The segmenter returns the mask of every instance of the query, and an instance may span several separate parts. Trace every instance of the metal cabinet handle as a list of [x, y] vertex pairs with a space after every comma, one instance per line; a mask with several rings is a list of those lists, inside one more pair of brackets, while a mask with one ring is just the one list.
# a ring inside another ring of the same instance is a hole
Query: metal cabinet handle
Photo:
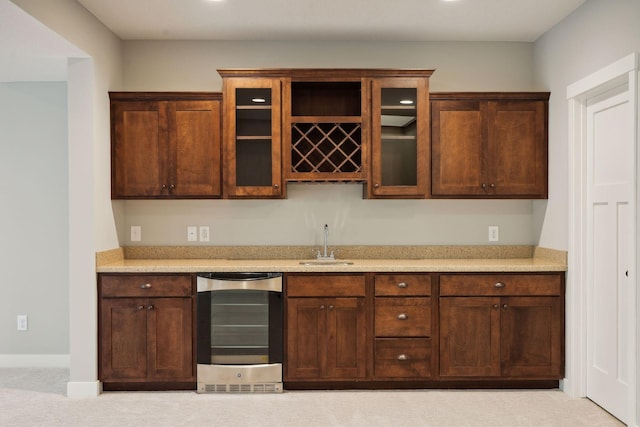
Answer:
[[379, 183], [375, 183], [374, 185], [374, 189], [375, 187], [376, 189], [380, 187], [380, 184]]
[[174, 184], [170, 184], [169, 187], [170, 191], [171, 190], [175, 189], [175, 185]]
[[147, 308], [147, 310], [151, 311], [152, 309], [153, 311], [154, 307], [153, 305], [149, 305]]
[[503, 308], [507, 309], [505, 308], [508, 308], [508, 306], [509, 305], [505, 304], [504, 303]]
[[279, 184], [275, 184], [273, 185], [275, 189], [279, 189]]
[[404, 354], [400, 354], [397, 358], [397, 360], [404, 361], [408, 359], [408, 357]]
[[152, 287], [153, 286], [149, 283], [144, 284], [140, 285], [140, 288], [143, 289], [148, 289]]
[[502, 282], [498, 282], [494, 284], [494, 287], [497, 288], [503, 288], [507, 285], [506, 284]]
[[490, 183], [490, 188], [492, 188], [492, 189], [496, 187], [496, 186], [493, 182], [491, 185]]
[[408, 319], [408, 315], [404, 313], [402, 313], [397, 316], [398, 321], [399, 320], [406, 320]]
[[498, 304], [494, 304], [493, 307], [495, 309], [499, 308], [499, 305]]
[[161, 189], [161, 193], [165, 191], [164, 190], [167, 188], [166, 184], [162, 184]]
[[142, 305], [140, 305], [136, 308], [139, 310], [143, 310], [145, 307]]
[[404, 282], [401, 282], [397, 284], [398, 288], [407, 288], [408, 286], [408, 284]]
[[320, 310], [324, 310], [325, 309], [325, 305], [321, 305], [320, 308]]
[[486, 190], [487, 186], [485, 183], [482, 183], [481, 185], [482, 189]]
[[335, 309], [334, 308], [334, 306], [333, 305], [329, 305], [328, 309], [331, 310]]

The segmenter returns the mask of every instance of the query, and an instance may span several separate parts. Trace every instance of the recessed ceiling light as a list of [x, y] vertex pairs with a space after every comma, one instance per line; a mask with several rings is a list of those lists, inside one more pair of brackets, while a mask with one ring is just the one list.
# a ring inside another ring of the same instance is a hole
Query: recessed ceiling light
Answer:
[[401, 99], [400, 104], [405, 105], [411, 105], [415, 102], [413, 100], [405, 99], [406, 100], [402, 100]]

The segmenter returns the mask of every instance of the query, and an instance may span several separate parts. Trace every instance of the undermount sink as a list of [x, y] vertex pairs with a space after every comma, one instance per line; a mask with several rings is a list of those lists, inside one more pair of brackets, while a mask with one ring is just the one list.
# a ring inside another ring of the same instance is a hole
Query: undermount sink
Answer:
[[351, 265], [355, 264], [351, 261], [329, 260], [309, 260], [307, 261], [301, 261], [300, 263], [301, 265], [310, 266], [315, 266], [322, 265], [331, 266], [338, 265], [336, 266], [345, 265]]

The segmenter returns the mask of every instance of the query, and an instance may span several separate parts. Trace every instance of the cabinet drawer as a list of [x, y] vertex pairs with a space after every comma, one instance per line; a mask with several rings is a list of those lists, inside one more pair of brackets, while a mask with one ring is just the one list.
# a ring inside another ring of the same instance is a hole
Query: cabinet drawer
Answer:
[[398, 337], [421, 336], [431, 336], [431, 299], [427, 297], [415, 298], [405, 298], [379, 297], [375, 299], [375, 335], [379, 337]]
[[326, 296], [331, 297], [342, 297], [346, 296], [361, 297], [365, 297], [365, 277], [362, 275], [327, 275], [320, 276], [292, 275], [286, 277], [287, 289], [287, 296], [306, 297], [322, 297]]
[[375, 275], [375, 296], [427, 296], [431, 295], [431, 275]]
[[431, 339], [408, 339], [375, 339], [375, 350], [374, 373], [375, 377], [411, 377], [411, 378], [431, 376]]
[[188, 297], [192, 296], [192, 277], [187, 275], [182, 276], [160, 275], [101, 275], [100, 282], [102, 297]]
[[440, 296], [468, 296], [485, 295], [489, 296], [498, 295], [520, 295], [531, 296], [560, 295], [562, 288], [562, 280], [561, 275], [557, 274], [549, 275], [530, 275], [498, 274], [494, 275], [440, 275]]

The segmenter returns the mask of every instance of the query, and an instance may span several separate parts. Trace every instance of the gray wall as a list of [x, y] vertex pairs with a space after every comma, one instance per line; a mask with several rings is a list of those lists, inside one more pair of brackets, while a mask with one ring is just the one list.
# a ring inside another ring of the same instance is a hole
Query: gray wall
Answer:
[[564, 250], [568, 249], [568, 197], [569, 191], [568, 164], [568, 104], [566, 98], [567, 86], [633, 52], [640, 52], [640, 0], [590, 0], [551, 30], [546, 33], [536, 42], [534, 50], [535, 77], [537, 86], [547, 88], [551, 91], [549, 127], [549, 173], [550, 185], [548, 202], [534, 201], [534, 222], [541, 231], [539, 245]]
[[[137, 201], [115, 202], [124, 212], [118, 227], [121, 245], [132, 245], [129, 229], [131, 225], [142, 225], [142, 245], [187, 245], [186, 225], [210, 225], [212, 244], [295, 245], [319, 244], [322, 224], [328, 223], [332, 231], [330, 244], [400, 245], [405, 244], [488, 244], [487, 226], [500, 225], [501, 244], [536, 244], [539, 230], [534, 228], [532, 201], [362, 200], [362, 186], [357, 184], [295, 185], [288, 186], [288, 199], [283, 201]], [[336, 67], [427, 68], [436, 70], [430, 81], [432, 91], [523, 91], [546, 89], [533, 84], [533, 43], [468, 43], [446, 42], [381, 43], [351, 42], [236, 42], [124, 41], [124, 90], [136, 91], [189, 90], [221, 91], [221, 79], [215, 69], [242, 67]]]
[[[23, 354], [69, 354], [69, 269], [69, 257], [67, 129], [67, 86], [65, 82], [48, 83], [0, 83], [0, 212], [0, 258], [2, 265], [0, 272], [0, 355]], [[30, 329], [26, 332], [16, 332], [16, 314], [28, 314]]]

